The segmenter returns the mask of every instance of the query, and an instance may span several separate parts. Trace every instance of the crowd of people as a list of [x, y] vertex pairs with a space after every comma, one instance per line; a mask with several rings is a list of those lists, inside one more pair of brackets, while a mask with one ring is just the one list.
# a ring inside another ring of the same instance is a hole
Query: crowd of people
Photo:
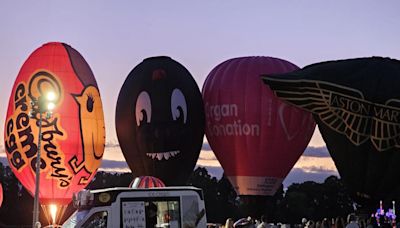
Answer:
[[263, 216], [259, 219], [254, 219], [250, 217], [240, 219], [235, 221], [231, 218], [227, 219], [224, 225], [215, 224], [211, 224], [207, 227], [212, 228], [380, 228], [378, 227], [387, 228], [393, 228], [400, 227], [400, 223], [398, 224], [394, 221], [390, 220], [380, 221], [375, 218], [377, 217], [370, 217], [366, 219], [359, 217], [354, 214], [348, 214], [346, 221], [343, 217], [331, 218], [332, 219], [325, 218], [321, 220], [317, 221], [309, 220], [305, 218], [301, 219], [301, 223], [295, 224], [270, 223], [266, 221], [265, 217]]

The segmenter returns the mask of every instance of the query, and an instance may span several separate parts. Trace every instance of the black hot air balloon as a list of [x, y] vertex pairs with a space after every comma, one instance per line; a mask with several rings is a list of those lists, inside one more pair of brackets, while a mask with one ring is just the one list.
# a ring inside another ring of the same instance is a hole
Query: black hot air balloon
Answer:
[[400, 194], [400, 87], [400, 61], [388, 58], [372, 57], [326, 62], [311, 65], [300, 70], [285, 74], [267, 76], [263, 76], [263, 80], [281, 98], [289, 102], [312, 112], [331, 155], [344, 182], [354, 195], [359, 203], [366, 205], [377, 202], [381, 199], [388, 199], [399, 198]]
[[131, 71], [124, 83], [119, 94], [116, 110], [116, 127], [118, 139], [123, 153], [129, 166], [136, 176], [152, 176], [160, 178], [167, 185], [181, 185], [185, 184], [197, 161], [203, 142], [205, 117], [201, 93], [194, 79], [186, 68], [169, 57], [153, 57], [144, 60]]

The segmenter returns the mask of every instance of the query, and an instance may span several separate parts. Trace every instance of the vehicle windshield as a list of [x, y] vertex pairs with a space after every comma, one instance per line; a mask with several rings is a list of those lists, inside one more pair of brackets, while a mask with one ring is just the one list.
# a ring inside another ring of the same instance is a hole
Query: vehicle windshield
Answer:
[[181, 228], [180, 203], [179, 197], [162, 197], [158, 198], [131, 198], [122, 200], [122, 227], [141, 227], [154, 228], [156, 227]]
[[62, 226], [62, 228], [74, 228], [77, 224], [80, 221], [88, 214], [89, 210], [82, 210], [78, 211], [75, 211], [70, 217]]

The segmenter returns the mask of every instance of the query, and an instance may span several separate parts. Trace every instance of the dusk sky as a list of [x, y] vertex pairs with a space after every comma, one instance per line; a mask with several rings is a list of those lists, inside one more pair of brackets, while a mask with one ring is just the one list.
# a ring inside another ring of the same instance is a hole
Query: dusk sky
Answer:
[[[0, 126], [4, 125], [6, 109], [13, 84], [21, 66], [31, 53], [45, 43], [55, 41], [67, 43], [81, 53], [90, 66], [96, 78], [102, 98], [105, 115], [107, 144], [102, 169], [110, 171], [129, 171], [119, 148], [115, 128], [115, 107], [119, 91], [129, 72], [145, 58], [162, 55], [169, 56], [181, 63], [190, 71], [201, 89], [208, 74], [216, 65], [230, 58], [246, 56], [270, 56], [285, 59], [301, 67], [321, 61], [372, 56], [381, 56], [400, 59], [400, 1], [374, 1], [370, 0], [344, 1], [319, 1], [315, 0], [281, 1], [147, 1], [10, 1], [0, 1], [0, 114]], [[285, 181], [286, 184], [308, 180], [323, 181], [327, 176], [338, 173], [317, 130], [305, 153], [299, 160]], [[197, 165], [208, 167], [211, 173], [219, 178], [222, 172], [218, 162], [206, 142]], [[5, 154], [3, 148], [0, 153], [3, 162]], [[3, 140], [3, 127], [0, 136]], [[4, 143], [1, 139], [1, 149]]]

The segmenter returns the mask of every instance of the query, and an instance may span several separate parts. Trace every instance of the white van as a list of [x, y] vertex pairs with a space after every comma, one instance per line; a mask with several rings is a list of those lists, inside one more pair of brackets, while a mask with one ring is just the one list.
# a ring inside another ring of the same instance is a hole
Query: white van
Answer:
[[127, 228], [143, 228], [164, 227], [175, 228], [206, 227], [206, 219], [204, 199], [201, 189], [193, 187], [164, 187], [160, 188], [141, 189], [123, 188], [112, 188], [97, 190], [84, 190], [78, 193], [74, 198], [73, 202], [75, 207], [79, 209], [61, 226], [66, 228], [73, 227], [78, 227], [87, 228], [96, 227], [112, 228], [116, 227]]

